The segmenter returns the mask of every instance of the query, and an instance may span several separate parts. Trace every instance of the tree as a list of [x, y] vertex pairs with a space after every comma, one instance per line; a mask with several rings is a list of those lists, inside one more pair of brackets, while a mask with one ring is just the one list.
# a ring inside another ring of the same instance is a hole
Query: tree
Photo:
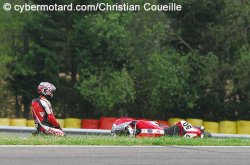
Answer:
[[[1, 43], [0, 48], [0, 65], [1, 69], [0, 74], [0, 82], [1, 108], [5, 113], [4, 117], [10, 115], [18, 117], [21, 115], [20, 112], [21, 108], [20, 103], [20, 96], [18, 92], [16, 91], [12, 91], [11, 93], [10, 89], [9, 91], [10, 85], [8, 81], [11, 76], [11, 68], [16, 61], [16, 55], [20, 55], [26, 51], [25, 36], [23, 29], [23, 27], [25, 20], [25, 16], [27, 19], [27, 14], [21, 15], [13, 11], [9, 12], [3, 11], [5, 10], [0, 10], [0, 30], [1, 34], [0, 39]], [[15, 113], [13, 113], [12, 109], [15, 109]], [[16, 107], [12, 106], [15, 105]]]
[[[249, 2], [246, 0], [194, 1], [178, 0], [174, 2], [182, 5], [182, 12], [100, 12], [39, 12], [25, 13], [5, 12], [1, 9], [0, 24], [1, 35], [0, 56], [0, 67], [5, 68], [0, 71], [2, 89], [8, 86], [16, 99], [16, 116], [23, 116], [20, 112], [22, 105], [24, 105], [24, 116], [28, 117], [29, 107], [31, 99], [35, 97], [37, 85], [42, 81], [48, 81], [56, 85], [55, 99], [53, 103], [56, 114], [62, 117], [97, 117], [101, 115], [129, 115], [138, 117], [157, 118], [165, 119], [171, 116], [182, 116], [204, 117], [208, 119], [231, 119], [235, 119], [235, 112], [244, 115], [249, 105], [248, 96], [248, 65], [249, 27]], [[50, 0], [45, 2], [41, 0], [20, 1], [32, 4], [68, 4], [72, 2], [76, 5], [92, 4], [99, 1], [87, 1], [73, 0], [69, 1]], [[144, 4], [136, 0], [128, 1], [120, 1], [106, 0], [109, 4], [115, 3]], [[150, 4], [167, 4], [173, 1], [149, 0]], [[246, 74], [240, 74], [245, 70]]]
[[[126, 28], [131, 18], [130, 14], [126, 15], [122, 13], [98, 13], [96, 14], [91, 14], [83, 18], [78, 20], [74, 26], [76, 30], [73, 34], [76, 47], [79, 49], [77, 55], [80, 62], [79, 67], [81, 68], [80, 77], [78, 88], [81, 92], [82, 96], [90, 102], [94, 108], [97, 115], [105, 114], [114, 115], [123, 108], [126, 112], [126, 104], [133, 102], [134, 92], [132, 80], [126, 68], [130, 67], [130, 62], [132, 54], [131, 40], [129, 31]], [[120, 113], [126, 113], [125, 111]]]
[[[165, 12], [171, 18], [170, 27], [167, 31], [168, 32], [166, 44], [169, 44], [173, 46], [177, 49], [185, 53], [191, 52], [195, 52], [205, 57], [210, 52], [218, 57], [218, 66], [211, 76], [214, 78], [209, 87], [209, 93], [205, 92], [201, 93], [197, 109], [203, 109], [206, 111], [210, 111], [213, 115], [208, 118], [211, 119], [222, 119], [223, 115], [225, 119], [234, 119], [235, 106], [233, 107], [230, 99], [228, 99], [227, 88], [229, 82], [233, 81], [235, 74], [233, 70], [236, 61], [239, 57], [240, 59], [238, 51], [243, 45], [249, 44], [249, 7], [249, 2], [244, 0], [242, 1], [230, 0], [212, 1], [208, 0], [204, 1], [189, 1], [179, 0], [175, 2], [182, 5], [183, 10], [177, 13], [173, 13]], [[166, 3], [166, 1], [158, 1], [161, 3]], [[203, 90], [207, 90], [205, 86]]]
[[[124, 68], [123, 70], [119, 72], [115, 71], [104, 71], [98, 75], [89, 75], [89, 79], [85, 79], [81, 82], [81, 86], [79, 88], [83, 96], [92, 103], [99, 109], [99, 114], [106, 115], [111, 115], [116, 116], [118, 111], [125, 105], [130, 103], [134, 101], [134, 97], [135, 93], [134, 89], [134, 85], [133, 81], [126, 70]], [[124, 112], [119, 112], [126, 116], [126, 111]], [[114, 111], [114, 108], [118, 108], [118, 109]]]
[[249, 67], [250, 61], [250, 49], [249, 45], [245, 45], [239, 50], [239, 54], [240, 58], [238, 59], [237, 60], [234, 69], [235, 74], [234, 75], [233, 87], [232, 92], [230, 96], [231, 99], [234, 104], [234, 111], [238, 112], [237, 117], [240, 119], [244, 119], [249, 120], [249, 116], [250, 110], [249, 112], [250, 104], [250, 80], [249, 82], [250, 71]]

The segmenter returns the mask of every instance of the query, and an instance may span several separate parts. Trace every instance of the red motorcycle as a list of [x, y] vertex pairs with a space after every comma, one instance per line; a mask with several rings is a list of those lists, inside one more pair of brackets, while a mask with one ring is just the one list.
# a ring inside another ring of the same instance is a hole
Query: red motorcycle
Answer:
[[176, 124], [177, 125], [170, 126], [162, 124], [160, 124], [155, 121], [139, 120], [135, 120], [131, 118], [120, 118], [115, 121], [112, 127], [111, 134], [115, 136], [118, 135], [125, 135], [139, 137], [151, 137], [172, 136], [178, 136], [188, 138], [194, 138], [198, 137], [202, 138], [207, 137], [212, 137], [211, 133], [203, 131], [205, 130], [203, 126], [199, 127], [193, 126], [189, 123], [186, 121], [181, 121]]

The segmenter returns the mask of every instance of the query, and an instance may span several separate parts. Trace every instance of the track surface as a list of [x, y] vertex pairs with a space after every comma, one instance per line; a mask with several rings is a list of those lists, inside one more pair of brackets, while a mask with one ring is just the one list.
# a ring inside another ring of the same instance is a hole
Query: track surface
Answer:
[[250, 165], [250, 147], [207, 147], [171, 146], [161, 147], [157, 146], [143, 147], [135, 146], [131, 147], [115, 146], [0, 146], [0, 164], [3, 165], [71, 165], [141, 165], [183, 165], [246, 165]]

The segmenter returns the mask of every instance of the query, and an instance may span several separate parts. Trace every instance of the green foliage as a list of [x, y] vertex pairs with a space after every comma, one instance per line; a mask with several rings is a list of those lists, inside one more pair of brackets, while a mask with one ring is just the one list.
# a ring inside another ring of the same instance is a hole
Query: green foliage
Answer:
[[[109, 115], [118, 116], [123, 109], [126, 114], [138, 117], [160, 118], [165, 119], [170, 116], [197, 117], [209, 119], [231, 119], [249, 115], [248, 110], [250, 106], [249, 97], [249, 46], [250, 36], [249, 30], [250, 6], [248, 0], [228, 0], [212, 1], [208, 0], [198, 1], [177, 0], [174, 2], [182, 5], [182, 11], [178, 12], [77, 12], [28, 12], [24, 13], [0, 11], [0, 81], [1, 94], [11, 93], [17, 98], [16, 105], [16, 116], [20, 116], [21, 108], [23, 104], [26, 118], [28, 114], [30, 101], [36, 94], [36, 87], [40, 81], [48, 81], [55, 84], [57, 88], [53, 105], [55, 105], [55, 112], [61, 116], [89, 116], [98, 117], [102, 115]], [[31, 0], [29, 4], [67, 4], [73, 2], [77, 4], [93, 4], [98, 1], [62, 0], [51, 1]], [[149, 0], [151, 4], [167, 4], [173, 1]], [[144, 4], [140, 1], [133, 0], [126, 3], [133, 4]], [[108, 0], [102, 2], [115, 3], [118, 1]], [[22, 4], [24, 1], [12, 2]]]
[[249, 43], [249, 31], [248, 29], [250, 17], [249, 13], [250, 9], [250, 6], [249, 1], [224, 0], [224, 7], [222, 11], [217, 17], [216, 22], [213, 22], [209, 23], [208, 28], [208, 32], [205, 36], [213, 41], [213, 51], [216, 52], [220, 60], [220, 61], [224, 61], [228, 63], [233, 63], [238, 57], [236, 53], [242, 46]]
[[[23, 41], [24, 36], [23, 29], [25, 22], [28, 18], [26, 14], [22, 15], [19, 14], [15, 12], [7, 12], [2, 9], [0, 11], [0, 34], [1, 32], [0, 39], [0, 68], [1, 66], [0, 75], [0, 103], [1, 115], [6, 117], [12, 115], [17, 114], [14, 116], [19, 116], [19, 109], [15, 111], [14, 110], [13, 105], [16, 105], [12, 102], [14, 101], [13, 93], [18, 98], [17, 94], [11, 90], [10, 89], [11, 86], [8, 80], [9, 80], [14, 77], [12, 77], [11, 73], [13, 65], [17, 63], [17, 55], [19, 55], [23, 53], [24, 52]], [[0, 5], [2, 6], [5, 2], [11, 2], [9, 1], [1, 1]], [[14, 5], [17, 2], [13, 2]], [[19, 2], [22, 3], [22, 1]]]
[[249, 69], [250, 63], [250, 46], [248, 45], [246, 45], [241, 48], [239, 52], [239, 56], [240, 58], [238, 59], [234, 68], [236, 73], [235, 80], [236, 78], [235, 83], [237, 83], [235, 87], [237, 90], [241, 91], [243, 96], [246, 99], [244, 100], [249, 100], [250, 98], [250, 79], [249, 81], [250, 73], [250, 67]]
[[250, 100], [250, 79], [249, 81], [250, 71], [249, 67], [250, 63], [250, 50], [249, 45], [245, 45], [240, 49], [238, 53], [240, 58], [237, 59], [236, 64], [233, 69], [234, 71], [234, 78], [232, 82], [233, 83], [231, 96], [232, 104], [232, 105], [234, 109], [237, 113], [237, 117], [241, 119], [249, 120], [249, 116], [250, 112], [249, 110], [250, 106], [249, 104]]
[[149, 98], [148, 103], [151, 108], [149, 113], [153, 114], [166, 113], [168, 117], [170, 117], [175, 114], [182, 115], [188, 115], [190, 114], [196, 117], [201, 117], [202, 113], [198, 110], [199, 108], [198, 102], [207, 94], [209, 89], [213, 83], [215, 77], [213, 74], [218, 66], [218, 60], [216, 56], [209, 54], [206, 56], [200, 56], [195, 53], [190, 53], [187, 55], [183, 55], [177, 52], [172, 49], [168, 49], [162, 53], [156, 53], [151, 55], [148, 62], [147, 67], [147, 76], [145, 85], [144, 89], [148, 95]]
[[109, 71], [103, 72], [98, 75], [91, 75], [87, 76], [90, 78], [84, 79], [81, 83], [80, 90], [82, 95], [88, 100], [94, 104], [97, 108], [103, 111], [102, 113], [105, 114], [109, 114], [108, 110], [113, 110], [116, 104], [117, 105], [122, 104], [126, 104], [130, 103], [134, 101], [135, 93], [133, 81], [128, 73], [124, 68], [123, 70], [119, 72], [115, 71], [111, 72]]
[[[147, 86], [149, 87], [150, 97], [153, 105], [163, 105], [162, 109], [163, 108], [168, 109], [172, 109], [178, 107], [178, 104], [183, 101], [184, 102], [183, 98], [186, 93], [185, 92], [186, 86], [185, 88], [186, 81], [188, 77], [189, 67], [188, 68], [186, 57], [182, 56], [174, 51], [169, 50], [164, 53], [157, 54], [157, 52], [150, 57], [148, 67], [148, 74], [149, 78]], [[165, 103], [164, 105], [161, 103]]]
[[163, 146], [171, 146], [175, 145], [182, 146], [250, 146], [250, 141], [246, 138], [195, 138], [171, 137], [145, 138], [138, 138], [123, 136], [119, 136], [115, 137], [95, 135], [73, 136], [67, 136], [63, 137], [51, 136], [46, 135], [22, 137], [18, 136], [14, 136], [6, 135], [2, 134], [0, 140], [0, 145], [100, 145], [109, 146], [107, 145], [115, 146], [113, 145], [122, 146], [156, 146], [154, 145]]
[[[89, 62], [93, 65], [95, 65], [91, 67], [97, 67], [99, 68], [108, 66], [113, 68], [120, 69], [128, 62], [131, 57], [131, 40], [129, 31], [125, 28], [130, 20], [130, 14], [126, 15], [121, 13], [100, 13], [98, 14], [92, 14], [79, 19], [74, 26], [76, 30], [74, 34], [76, 36], [75, 40], [79, 49], [77, 51], [81, 53], [80, 57], [85, 59], [81, 60], [86, 64], [85, 60], [89, 60], [87, 64], [90, 70]], [[81, 67], [85, 67], [84, 65]]]
[[0, 69], [1, 67], [0, 74], [0, 80], [3, 80], [8, 74], [7, 75], [8, 72], [6, 66], [9, 62], [10, 63], [12, 58], [10, 56], [6, 55], [0, 55]]
[[[196, 0], [192, 1], [180, 0], [176, 0], [175, 3], [182, 5], [182, 9], [179, 13], [173, 12], [174, 13], [165, 12], [171, 19], [170, 27], [168, 30], [167, 42], [172, 45], [177, 49], [187, 52], [191, 51], [196, 50], [203, 54], [207, 54], [209, 52], [213, 50], [213, 40], [210, 38], [214, 36], [208, 36], [209, 30], [209, 24], [218, 24], [218, 16], [223, 13], [223, 9], [225, 5], [223, 1], [218, 1], [202, 0], [204, 1]], [[158, 0], [163, 4], [166, 4], [173, 1]], [[214, 32], [213, 35], [217, 35]]]

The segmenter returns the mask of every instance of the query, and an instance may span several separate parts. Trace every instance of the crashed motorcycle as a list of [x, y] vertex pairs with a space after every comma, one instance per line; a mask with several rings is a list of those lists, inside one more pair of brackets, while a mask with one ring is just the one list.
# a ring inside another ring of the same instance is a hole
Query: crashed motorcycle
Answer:
[[111, 132], [111, 135], [115, 136], [120, 135], [124, 135], [138, 137], [151, 137], [172, 136], [177, 136], [187, 138], [197, 138], [212, 137], [211, 133], [205, 131], [205, 129], [202, 125], [201, 127], [193, 126], [189, 123], [186, 121], [180, 121], [176, 124], [172, 126], [157, 123], [156, 121], [139, 120], [135, 120], [131, 118], [118, 118], [113, 124]]

